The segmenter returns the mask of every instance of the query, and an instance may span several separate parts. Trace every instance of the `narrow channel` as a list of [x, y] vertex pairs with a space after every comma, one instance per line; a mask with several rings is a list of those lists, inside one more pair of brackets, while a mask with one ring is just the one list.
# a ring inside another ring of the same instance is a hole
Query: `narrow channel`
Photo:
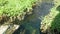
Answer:
[[54, 6], [54, 4], [53, 0], [48, 1], [50, 0], [43, 0], [41, 1], [43, 2], [39, 3], [38, 4], [33, 10], [33, 14], [29, 15], [24, 19], [22, 23], [24, 24], [20, 25], [20, 27], [12, 34], [24, 34], [22, 33], [27, 34], [42, 34], [40, 30], [40, 26], [42, 25], [40, 25], [42, 20], [43, 20], [42, 16], [43, 17], [49, 14], [50, 13], [50, 9]]

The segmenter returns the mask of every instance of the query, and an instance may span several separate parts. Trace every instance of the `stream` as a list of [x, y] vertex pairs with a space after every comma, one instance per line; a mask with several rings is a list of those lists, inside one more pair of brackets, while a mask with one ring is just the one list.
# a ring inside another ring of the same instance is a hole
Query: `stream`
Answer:
[[40, 25], [42, 20], [44, 19], [42, 18], [50, 13], [50, 9], [54, 6], [54, 4], [53, 0], [48, 1], [50, 0], [43, 0], [41, 1], [43, 2], [39, 3], [38, 4], [33, 10], [33, 14], [26, 16], [26, 18], [21, 22], [24, 24], [20, 25], [20, 27], [12, 34], [42, 34], [40, 30], [40, 26], [42, 25]]

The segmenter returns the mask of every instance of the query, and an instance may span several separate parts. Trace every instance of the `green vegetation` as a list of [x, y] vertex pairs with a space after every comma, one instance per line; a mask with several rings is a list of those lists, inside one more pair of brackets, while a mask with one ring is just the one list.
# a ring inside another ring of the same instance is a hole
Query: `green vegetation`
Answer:
[[[54, 28], [57, 32], [59, 31], [60, 33], [60, 1], [59, 3], [60, 0], [54, 0], [54, 2], [55, 6], [52, 8], [50, 13], [46, 16], [45, 16], [43, 21], [42, 22], [43, 26], [42, 24], [41, 29], [43, 29], [42, 32], [44, 32], [50, 28], [49, 32], [50, 32], [50, 33], [54, 31]], [[52, 31], [50, 31], [50, 30], [51, 30]], [[56, 32], [54, 32], [54, 33], [55, 33]]]
[[31, 9], [32, 8], [32, 4], [37, 1], [35, 0], [0, 0], [0, 16], [2, 16], [4, 14], [8, 16], [15, 16], [19, 15], [24, 14], [24, 10], [27, 9]]
[[55, 30], [54, 29], [59, 32], [60, 32], [60, 4], [56, 9], [58, 12], [59, 10], [59, 13], [56, 15], [51, 24], [51, 30]]

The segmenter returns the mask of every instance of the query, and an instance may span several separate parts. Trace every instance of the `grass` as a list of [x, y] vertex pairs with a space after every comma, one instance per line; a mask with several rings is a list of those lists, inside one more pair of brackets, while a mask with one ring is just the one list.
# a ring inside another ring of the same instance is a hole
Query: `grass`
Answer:
[[[60, 0], [56, 0], [54, 2], [55, 3], [55, 6], [51, 10], [50, 14], [46, 15], [42, 21], [42, 23], [43, 25], [41, 25], [41, 29], [44, 29], [42, 30], [43, 33], [45, 31], [50, 28], [51, 30], [54, 30], [56, 27], [58, 30], [60, 30], [60, 18], [59, 17], [60, 17], [60, 12], [59, 11], [60, 9], [57, 8], [60, 5], [60, 2], [59, 2]], [[58, 9], [58, 10], [57, 9]], [[51, 27], [51, 28], [50, 27]]]
[[27, 9], [31, 9], [32, 8], [32, 4], [37, 1], [35, 0], [0, 0], [0, 16], [4, 14], [8, 16], [15, 16], [19, 15], [24, 14], [24, 11], [27, 7]]
[[59, 13], [56, 15], [51, 24], [51, 30], [55, 30], [53, 31], [57, 30], [55, 31], [59, 33], [60, 31], [60, 4], [56, 9], [58, 12], [59, 10]]
[[[23, 20], [25, 15], [30, 12], [32, 12], [32, 7], [35, 4], [36, 0], [0, 0], [0, 22], [1, 24], [4, 24], [4, 23], [9, 23], [14, 21], [15, 24], [16, 22], [19, 23], [20, 21]], [[29, 11], [30, 9], [31, 11]], [[19, 22], [18, 22], [19, 21]]]

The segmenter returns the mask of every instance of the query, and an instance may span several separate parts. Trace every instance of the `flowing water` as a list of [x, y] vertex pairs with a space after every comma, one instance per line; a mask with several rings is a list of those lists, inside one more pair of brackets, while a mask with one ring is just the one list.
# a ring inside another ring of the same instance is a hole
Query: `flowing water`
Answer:
[[[43, 17], [50, 13], [50, 9], [54, 6], [53, 0], [43, 0], [41, 1], [43, 2], [39, 3], [38, 4], [33, 10], [33, 14], [29, 15], [24, 19], [22, 23], [24, 24], [20, 25], [20, 27], [12, 34], [41, 34], [40, 30], [40, 26], [42, 25], [40, 25], [43, 18], [41, 17]], [[50, 1], [50, 2], [49, 3], [49, 1]]]

